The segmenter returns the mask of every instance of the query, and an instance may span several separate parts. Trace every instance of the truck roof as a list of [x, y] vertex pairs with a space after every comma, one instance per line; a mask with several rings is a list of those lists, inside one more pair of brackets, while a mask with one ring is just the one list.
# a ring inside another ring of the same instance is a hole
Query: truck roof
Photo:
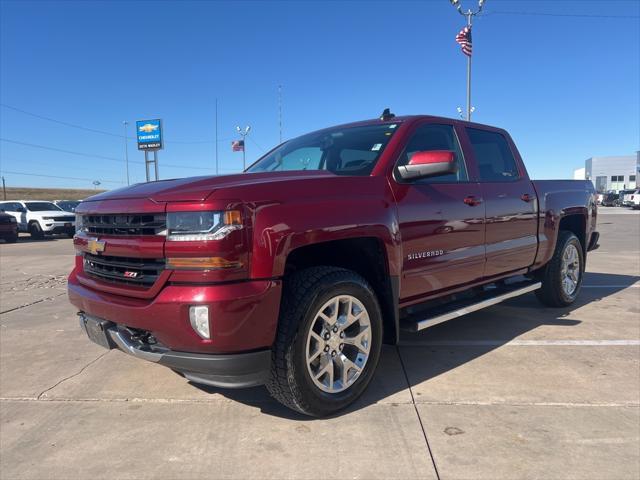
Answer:
[[396, 116], [386, 119], [376, 118], [336, 125], [318, 130], [321, 131], [330, 128], [363, 126], [367, 125], [400, 123], [411, 122], [422, 120], [441, 121], [449, 123], [462, 124], [469, 126], [477, 127], [485, 129], [495, 129], [502, 130], [501, 128], [489, 125], [454, 118], [422, 114], [415, 114], [411, 115]]

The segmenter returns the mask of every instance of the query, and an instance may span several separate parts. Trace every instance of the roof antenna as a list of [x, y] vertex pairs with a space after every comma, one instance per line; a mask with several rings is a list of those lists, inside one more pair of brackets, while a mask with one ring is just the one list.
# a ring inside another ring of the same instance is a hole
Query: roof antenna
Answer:
[[389, 108], [385, 108], [381, 116], [380, 115], [380, 120], [384, 121], [389, 120], [395, 117], [395, 114], [391, 113], [390, 109]]

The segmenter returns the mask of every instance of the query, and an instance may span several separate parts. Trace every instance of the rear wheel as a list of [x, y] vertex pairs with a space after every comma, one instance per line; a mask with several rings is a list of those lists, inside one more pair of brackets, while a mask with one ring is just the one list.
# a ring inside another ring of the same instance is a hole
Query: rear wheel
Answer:
[[326, 416], [345, 408], [359, 397], [371, 380], [379, 358], [382, 341], [382, 317], [376, 296], [366, 280], [354, 272], [332, 267], [314, 267], [297, 272], [286, 282], [276, 342], [273, 349], [271, 374], [267, 387], [273, 397], [288, 407], [310, 416]]
[[536, 291], [537, 298], [544, 304], [553, 307], [566, 307], [574, 302], [581, 288], [584, 270], [584, 258], [582, 246], [579, 240], [571, 231], [560, 231], [557, 240], [556, 249], [552, 258], [541, 273], [542, 288]]
[[44, 233], [40, 225], [37, 221], [36, 221], [29, 223], [29, 232], [32, 238], [37, 239], [43, 239], [44, 237]]

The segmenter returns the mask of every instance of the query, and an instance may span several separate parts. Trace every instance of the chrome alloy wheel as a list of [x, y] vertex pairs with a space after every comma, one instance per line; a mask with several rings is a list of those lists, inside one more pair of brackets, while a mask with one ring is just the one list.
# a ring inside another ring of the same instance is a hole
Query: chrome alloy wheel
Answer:
[[326, 302], [316, 314], [308, 334], [305, 348], [307, 369], [315, 385], [323, 391], [329, 393], [339, 393], [349, 388], [358, 378], [362, 372], [368, 360], [371, 346], [371, 325], [369, 315], [362, 302], [350, 295], [339, 295]]
[[571, 296], [574, 294], [578, 286], [581, 273], [580, 268], [580, 260], [578, 251], [576, 246], [572, 244], [569, 244], [564, 251], [562, 256], [561, 271], [561, 278], [563, 291], [566, 295]]

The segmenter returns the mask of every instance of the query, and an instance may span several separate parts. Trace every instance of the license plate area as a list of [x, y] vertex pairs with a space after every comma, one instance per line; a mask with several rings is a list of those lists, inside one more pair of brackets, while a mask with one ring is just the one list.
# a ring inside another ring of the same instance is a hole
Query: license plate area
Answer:
[[83, 329], [91, 341], [107, 349], [117, 348], [115, 344], [108, 333], [109, 328], [115, 325], [113, 322], [95, 317], [89, 316], [81, 313], [80, 318], [80, 324]]

